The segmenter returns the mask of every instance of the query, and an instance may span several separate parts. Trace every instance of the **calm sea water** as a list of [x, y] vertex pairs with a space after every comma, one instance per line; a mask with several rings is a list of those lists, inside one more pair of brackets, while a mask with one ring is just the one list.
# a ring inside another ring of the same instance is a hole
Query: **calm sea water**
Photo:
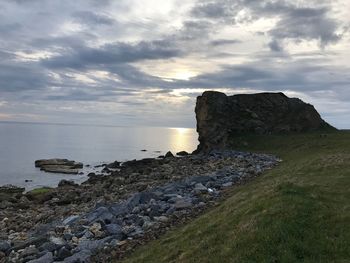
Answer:
[[[38, 159], [55, 158], [66, 158], [81, 162], [92, 166], [117, 160], [121, 161], [151, 157], [156, 157], [170, 150], [174, 153], [183, 150], [190, 152], [196, 149], [198, 136], [195, 129], [177, 128], [133, 127], [80, 126], [74, 125], [38, 124], [19, 123], [0, 123], [0, 185], [9, 184], [24, 186], [27, 190], [43, 186], [56, 186], [61, 179], [73, 179], [79, 183], [87, 179], [86, 174], [93, 168], [84, 168], [84, 175], [66, 175], [45, 173], [34, 167], [34, 161]], [[147, 152], [141, 152], [144, 148]]]

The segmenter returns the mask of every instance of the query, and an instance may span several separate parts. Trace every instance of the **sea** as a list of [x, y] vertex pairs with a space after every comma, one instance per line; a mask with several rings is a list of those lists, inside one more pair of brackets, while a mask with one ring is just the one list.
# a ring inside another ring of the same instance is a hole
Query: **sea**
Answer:
[[[24, 187], [28, 190], [40, 187], [55, 187], [61, 179], [72, 180], [78, 183], [85, 181], [89, 172], [98, 171], [94, 166], [112, 162], [116, 160], [122, 162], [128, 160], [156, 157], [163, 155], [168, 151], [175, 153], [181, 151], [193, 152], [198, 144], [198, 135], [195, 129], [189, 128], [140, 127], [127, 127], [61, 124], [31, 123], [0, 122], [0, 186], [9, 184]], [[36, 159], [65, 158], [85, 163], [82, 175], [69, 175], [46, 173], [33, 166]]]

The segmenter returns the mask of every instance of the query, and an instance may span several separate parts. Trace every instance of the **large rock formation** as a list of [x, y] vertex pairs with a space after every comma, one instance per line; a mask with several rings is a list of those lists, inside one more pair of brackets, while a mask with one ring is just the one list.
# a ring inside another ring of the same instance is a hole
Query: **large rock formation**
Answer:
[[211, 91], [207, 91], [197, 98], [196, 108], [197, 130], [199, 137], [200, 144], [197, 151], [207, 151], [213, 149], [218, 149], [227, 147], [230, 140], [234, 135], [251, 133], [262, 134], [312, 131], [324, 129], [335, 129], [323, 120], [313, 106], [304, 102], [297, 98], [290, 98], [282, 93], [270, 93], [248, 94], [229, 96], [219, 92]]

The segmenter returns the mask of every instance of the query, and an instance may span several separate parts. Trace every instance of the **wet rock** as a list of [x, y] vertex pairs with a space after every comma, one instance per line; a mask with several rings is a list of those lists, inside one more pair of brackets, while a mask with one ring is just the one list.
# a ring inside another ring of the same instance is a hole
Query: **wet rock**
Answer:
[[77, 184], [72, 180], [66, 180], [64, 179], [60, 181], [58, 185], [58, 187], [67, 187], [65, 186], [75, 187], [79, 185]]
[[35, 163], [35, 167], [37, 167], [46, 172], [52, 173], [73, 174], [78, 174], [80, 169], [84, 168], [82, 163], [66, 159], [43, 159], [41, 160], [36, 160]]
[[185, 151], [181, 151], [177, 153], [176, 154], [176, 155], [181, 156], [188, 156], [189, 154], [189, 153]]
[[174, 157], [174, 156], [171, 151], [168, 151], [165, 155], [166, 158], [169, 158]]
[[115, 161], [114, 162], [107, 165], [107, 168], [114, 169], [120, 168], [120, 166], [121, 162]]

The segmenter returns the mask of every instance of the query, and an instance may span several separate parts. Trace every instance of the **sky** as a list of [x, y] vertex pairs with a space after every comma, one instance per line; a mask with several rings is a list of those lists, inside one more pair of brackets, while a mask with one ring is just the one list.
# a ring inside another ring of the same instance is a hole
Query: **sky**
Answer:
[[350, 0], [282, 0], [278, 1], [268, 0], [103, 0], [0, 0], [0, 121], [11, 121], [138, 126], [196, 127], [194, 111], [196, 97], [206, 90], [222, 91], [229, 95], [242, 93], [273, 92], [283, 92], [290, 97], [298, 97], [315, 106], [325, 120], [339, 128], [350, 128]]

